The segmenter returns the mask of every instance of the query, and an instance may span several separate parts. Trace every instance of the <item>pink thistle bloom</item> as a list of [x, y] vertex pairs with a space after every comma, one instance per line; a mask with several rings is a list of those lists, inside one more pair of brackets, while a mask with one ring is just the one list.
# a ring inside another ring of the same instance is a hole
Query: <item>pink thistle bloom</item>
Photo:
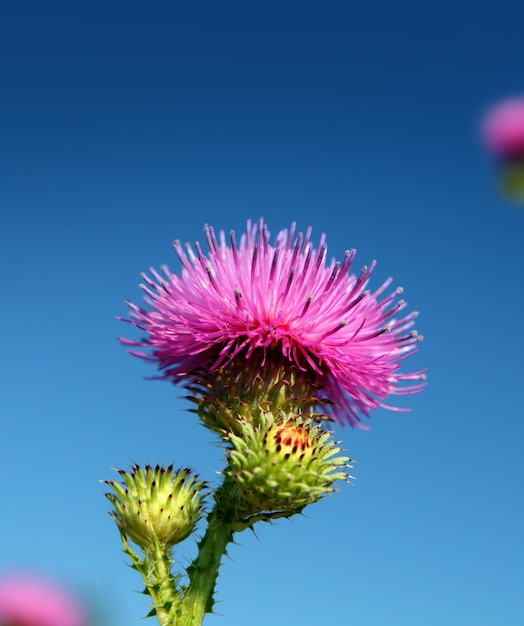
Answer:
[[211, 227], [204, 227], [210, 253], [206, 257], [197, 242], [195, 250], [187, 243], [185, 252], [179, 242], [174, 242], [174, 249], [183, 266], [180, 277], [163, 265], [161, 274], [151, 268], [149, 276], [143, 274], [145, 299], [151, 310], [146, 310], [130, 303], [130, 323], [148, 333], [141, 342], [120, 338], [123, 343], [147, 349], [146, 353], [130, 350], [131, 354], [155, 362], [166, 378], [174, 382], [191, 379], [198, 368], [213, 371], [239, 360], [248, 368], [250, 361], [263, 364], [280, 360], [308, 374], [315, 382], [318, 402], [328, 402], [327, 413], [338, 422], [356, 425], [375, 408], [382, 407], [389, 394], [413, 394], [423, 387], [424, 372], [399, 373], [402, 360], [415, 352], [420, 337], [412, 330], [417, 313], [400, 314], [407, 302], [396, 299], [403, 290], [398, 288], [384, 296], [392, 281], [388, 280], [374, 292], [365, 289], [375, 264], [363, 268], [358, 277], [349, 273], [356, 251], [347, 251], [342, 262], [326, 264], [327, 247], [324, 234], [316, 248], [310, 243], [311, 228], [295, 237], [295, 224], [279, 233], [271, 245], [266, 225], [261, 219], [258, 224], [247, 223], [247, 229], [238, 243], [233, 231], [228, 244], [223, 230], [217, 237]]
[[69, 593], [48, 581], [33, 576], [17, 574], [0, 578], [0, 624], [7, 626], [85, 626], [86, 618], [78, 602]]
[[524, 97], [506, 100], [492, 108], [486, 115], [483, 121], [481, 130], [484, 141], [487, 147], [494, 153], [496, 157], [505, 160], [524, 157]]

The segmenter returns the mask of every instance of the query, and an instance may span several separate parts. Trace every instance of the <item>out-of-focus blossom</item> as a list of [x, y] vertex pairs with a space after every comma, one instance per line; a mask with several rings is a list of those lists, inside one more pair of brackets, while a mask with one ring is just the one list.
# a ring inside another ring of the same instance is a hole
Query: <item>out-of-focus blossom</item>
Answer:
[[484, 143], [495, 158], [498, 171], [498, 186], [506, 198], [520, 202], [524, 201], [524, 96], [506, 100], [491, 108], [484, 117], [482, 124], [482, 135]]
[[143, 274], [145, 299], [150, 311], [129, 303], [129, 322], [147, 334], [141, 341], [121, 339], [123, 343], [145, 349], [131, 353], [156, 363], [164, 377], [174, 382], [193, 383], [197, 370], [217, 371], [236, 366], [257, 374], [270, 362], [308, 376], [319, 402], [327, 402], [326, 412], [340, 423], [359, 424], [361, 415], [368, 416], [371, 409], [381, 406], [390, 394], [409, 394], [421, 391], [423, 372], [400, 373], [403, 360], [415, 352], [420, 338], [413, 329], [416, 313], [401, 313], [407, 302], [397, 299], [402, 289], [387, 291], [391, 283], [390, 278], [373, 292], [366, 287], [375, 264], [363, 268], [358, 276], [349, 273], [356, 251], [347, 251], [341, 264], [333, 260], [326, 265], [327, 245], [323, 234], [316, 249], [310, 241], [311, 229], [297, 235], [294, 227], [280, 231], [272, 245], [265, 222], [261, 220], [256, 224], [249, 223], [239, 242], [232, 231], [228, 245], [223, 231], [217, 240], [213, 228], [206, 227], [205, 232], [210, 251], [206, 257], [197, 243], [195, 252], [188, 244], [185, 252], [178, 241], [173, 246], [183, 266], [180, 276], [163, 267], [161, 274], [151, 268], [151, 277]]
[[0, 577], [0, 626], [86, 626], [87, 620], [85, 613], [79, 601], [72, 594], [56, 584], [46, 579], [24, 574], [11, 574]]
[[482, 125], [482, 133], [484, 141], [489, 150], [499, 159], [506, 161], [524, 157], [524, 96], [503, 101], [489, 110], [485, 116]]

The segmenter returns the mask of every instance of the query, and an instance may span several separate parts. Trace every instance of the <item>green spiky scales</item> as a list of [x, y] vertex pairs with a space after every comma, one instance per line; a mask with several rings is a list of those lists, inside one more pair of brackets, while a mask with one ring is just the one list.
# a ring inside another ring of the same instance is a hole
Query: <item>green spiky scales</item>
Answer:
[[248, 519], [261, 513], [287, 512], [290, 516], [335, 490], [334, 483], [338, 480], [346, 480], [349, 457], [339, 455], [341, 451], [331, 437], [331, 433], [324, 430], [309, 418], [290, 414], [281, 414], [277, 420], [270, 414], [261, 416], [261, 427], [257, 428], [246, 422], [242, 422], [242, 435], [230, 434], [229, 439], [231, 447], [228, 453], [227, 478], [236, 489], [236, 499], [237, 515]]
[[242, 421], [246, 421], [256, 427], [266, 423], [271, 414], [277, 416], [282, 411], [309, 415], [317, 420], [325, 420], [327, 416], [317, 411], [327, 402], [316, 397], [319, 390], [317, 385], [306, 372], [294, 366], [276, 354], [270, 354], [263, 360], [257, 355], [253, 355], [247, 368], [245, 360], [234, 360], [225, 369], [196, 372], [193, 380], [185, 387], [192, 393], [187, 397], [198, 406], [197, 413], [207, 427], [225, 437], [231, 432], [237, 435], [242, 436]]
[[199, 482], [189, 469], [174, 470], [172, 465], [166, 468], [158, 466], [153, 468], [147, 464], [144, 468], [134, 465], [131, 472], [117, 470], [124, 482], [103, 481], [113, 489], [113, 493], [105, 494], [115, 508], [111, 513], [120, 530], [130, 539], [142, 548], [147, 549], [156, 541], [165, 546], [172, 546], [188, 537], [203, 514], [203, 500], [206, 494], [204, 482]]

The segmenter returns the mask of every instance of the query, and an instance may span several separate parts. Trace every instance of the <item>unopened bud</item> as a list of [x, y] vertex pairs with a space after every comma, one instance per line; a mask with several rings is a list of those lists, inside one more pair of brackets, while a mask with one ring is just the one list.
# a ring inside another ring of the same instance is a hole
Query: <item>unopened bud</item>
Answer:
[[134, 465], [131, 472], [117, 470], [124, 482], [103, 481], [113, 489], [113, 493], [105, 494], [113, 505], [114, 509], [111, 514], [121, 532], [142, 548], [148, 548], [155, 540], [168, 547], [180, 542], [189, 536], [204, 512], [203, 501], [205, 494], [205, 483], [199, 482], [189, 469], [174, 470], [172, 465], [166, 468], [157, 466], [153, 468], [147, 464], [144, 468]]
[[230, 434], [230, 444], [228, 473], [239, 494], [238, 512], [246, 516], [255, 515], [261, 512], [288, 511], [290, 515], [301, 510], [308, 505], [335, 491], [334, 483], [338, 480], [347, 480], [348, 476], [346, 471], [350, 458], [338, 455], [341, 451], [331, 437], [331, 433], [324, 430], [310, 419], [292, 414], [282, 415], [275, 423], [273, 416], [269, 415], [264, 426], [257, 428], [245, 421], [242, 425], [242, 435]]

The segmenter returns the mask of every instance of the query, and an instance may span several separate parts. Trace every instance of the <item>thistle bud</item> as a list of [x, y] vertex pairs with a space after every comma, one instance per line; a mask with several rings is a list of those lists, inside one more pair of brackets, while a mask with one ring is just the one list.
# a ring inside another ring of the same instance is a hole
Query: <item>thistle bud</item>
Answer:
[[335, 491], [334, 484], [337, 480], [348, 480], [346, 469], [351, 458], [338, 455], [341, 451], [331, 437], [331, 433], [323, 429], [309, 418], [292, 414], [282, 414], [276, 423], [272, 414], [261, 420], [261, 427], [257, 428], [247, 422], [242, 423], [242, 435], [229, 434], [231, 447], [228, 453], [229, 461], [227, 473], [238, 493], [237, 511], [240, 516], [248, 517], [265, 512], [286, 512], [290, 515], [300, 511], [306, 506]]
[[142, 548], [146, 549], [156, 542], [168, 547], [180, 542], [189, 536], [204, 512], [203, 501], [205, 494], [205, 482], [198, 482], [189, 469], [174, 470], [172, 465], [166, 468], [157, 466], [153, 468], [147, 464], [144, 468], [134, 465], [131, 472], [117, 470], [124, 482], [103, 481], [113, 489], [113, 493], [105, 494], [114, 507], [111, 514], [121, 532]]

